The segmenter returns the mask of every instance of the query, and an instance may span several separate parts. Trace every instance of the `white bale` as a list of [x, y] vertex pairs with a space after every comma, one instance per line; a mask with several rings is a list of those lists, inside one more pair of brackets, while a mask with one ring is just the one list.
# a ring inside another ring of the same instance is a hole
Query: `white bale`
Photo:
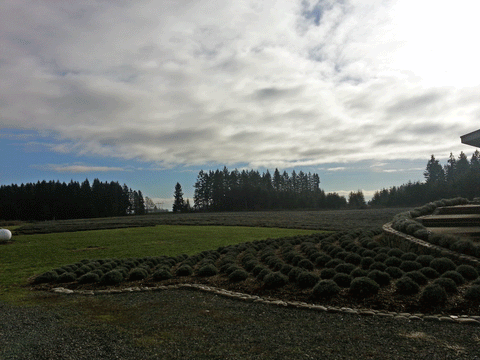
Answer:
[[0, 241], [7, 241], [11, 239], [12, 235], [12, 233], [7, 229], [0, 229]]

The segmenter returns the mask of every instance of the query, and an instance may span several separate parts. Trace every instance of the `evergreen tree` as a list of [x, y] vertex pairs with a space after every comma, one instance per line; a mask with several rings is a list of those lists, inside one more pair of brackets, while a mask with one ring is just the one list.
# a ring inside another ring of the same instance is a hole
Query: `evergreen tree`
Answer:
[[467, 174], [470, 168], [470, 165], [466, 155], [462, 152], [461, 152], [458, 159], [456, 163], [456, 171], [457, 179], [459, 179]]
[[135, 214], [138, 215], [144, 215], [145, 213], [145, 203], [142, 192], [139, 190], [140, 191], [136, 192], [135, 205]]
[[83, 218], [89, 218], [93, 217], [93, 212], [92, 195], [90, 183], [88, 179], [84, 179], [86, 180], [81, 184], [80, 191], [80, 196], [81, 200], [80, 207], [80, 217]]
[[[13, 184], [9, 186], [0, 186], [0, 208], [2, 212], [1, 217], [7, 220], [53, 220], [96, 217], [103, 216], [121, 216], [127, 214], [130, 203], [128, 196], [129, 192], [128, 186], [126, 196], [120, 184], [113, 182], [104, 184], [95, 178], [93, 190], [87, 178], [82, 184], [72, 181], [68, 184], [57, 181], [39, 181], [35, 184], [30, 183], [19, 186]], [[141, 213], [142, 201], [141, 191], [137, 195], [137, 213]]]
[[211, 206], [213, 211], [221, 211], [225, 210], [225, 184], [224, 173], [217, 169], [213, 174], [212, 179], [212, 189], [211, 193], [213, 198], [211, 198], [212, 202]]
[[450, 156], [445, 167], [445, 175], [447, 183], [451, 184], [455, 181], [456, 173], [456, 169], [457, 165], [456, 164], [456, 160], [452, 153], [450, 153]]
[[431, 158], [427, 164], [426, 169], [424, 173], [424, 175], [426, 179], [426, 183], [430, 185], [438, 185], [442, 184], [445, 180], [445, 174], [443, 169], [438, 160], [435, 159], [434, 155], [431, 155]]
[[348, 201], [344, 198], [346, 197], [341, 196], [337, 193], [333, 192], [334, 193], [330, 193], [326, 194], [325, 200], [326, 208], [331, 209], [338, 209], [346, 207]]
[[194, 206], [195, 210], [199, 210], [204, 211], [208, 210], [209, 206], [209, 200], [210, 196], [209, 191], [209, 181], [208, 177], [209, 177], [208, 173], [207, 173], [202, 170], [201, 169], [197, 177], [197, 180], [194, 186], [195, 190], [194, 191]]
[[177, 182], [176, 186], [175, 184], [174, 198], [174, 202], [172, 210], [174, 212], [180, 212], [184, 210], [184, 203], [182, 187], [181, 187], [180, 183]]
[[428, 162], [424, 174], [426, 179], [425, 183], [418, 182], [414, 183], [409, 182], [399, 187], [393, 187], [388, 190], [384, 189], [375, 193], [369, 204], [373, 206], [416, 206], [444, 198], [451, 198], [460, 196], [470, 199], [480, 196], [480, 153], [477, 149], [469, 162], [463, 151], [456, 160], [452, 152], [443, 169], [433, 155]]
[[358, 209], [367, 207], [366, 206], [366, 204], [363, 192], [360, 190], [356, 191], [358, 192], [350, 192], [348, 202], [349, 207]]
[[472, 156], [470, 162], [470, 166], [469, 173], [466, 185], [468, 189], [468, 198], [480, 197], [480, 153], [477, 149]]
[[320, 180], [318, 174], [305, 173], [301, 170], [297, 175], [294, 170], [291, 176], [285, 171], [282, 176], [276, 168], [272, 179], [268, 169], [262, 174], [254, 170], [242, 170], [241, 174], [237, 169], [230, 173], [225, 166], [222, 171], [218, 170], [206, 172], [202, 170], [199, 173], [195, 184], [194, 207], [195, 211], [234, 211], [284, 208], [288, 209], [301, 208], [325, 208], [327, 203], [324, 192], [319, 188]]
[[192, 211], [192, 207], [191, 207], [189, 199], [187, 198], [186, 202], [184, 203], [184, 207], [183, 211], [186, 212], [190, 212]]
[[480, 153], [477, 149], [472, 155], [470, 162], [470, 168], [475, 172], [476, 172], [480, 171]]
[[278, 169], [279, 168], [276, 168], [274, 173], [273, 182], [273, 187], [276, 192], [280, 192], [282, 189], [282, 178]]

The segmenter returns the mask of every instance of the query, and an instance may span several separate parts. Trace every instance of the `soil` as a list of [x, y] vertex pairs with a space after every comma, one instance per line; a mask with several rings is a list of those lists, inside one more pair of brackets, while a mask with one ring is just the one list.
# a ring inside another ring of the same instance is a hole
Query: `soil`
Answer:
[[15, 306], [0, 303], [0, 358], [5, 360], [88, 359], [122, 359], [126, 360], [149, 359], [323, 359], [329, 360], [340, 359], [479, 359], [480, 332], [478, 327], [456, 323], [399, 320], [390, 318], [323, 312], [232, 300], [214, 294], [193, 290], [179, 289], [162, 291], [89, 296], [63, 295], [41, 292], [32, 293], [35, 305]]
[[[156, 282], [150, 281], [136, 281], [122, 282], [121, 288], [138, 287], [155, 287], [161, 285], [188, 284], [202, 284], [237, 292], [259, 296], [265, 298], [289, 301], [297, 301], [336, 307], [346, 307], [356, 309], [367, 309], [387, 311], [402, 313], [442, 314], [449, 315], [480, 315], [480, 303], [466, 300], [462, 296], [465, 286], [458, 286], [458, 294], [449, 296], [445, 304], [435, 307], [420, 304], [419, 299], [420, 295], [412, 296], [403, 296], [395, 293], [395, 287], [393, 283], [380, 289], [378, 294], [362, 299], [355, 298], [348, 293], [348, 289], [342, 289], [340, 293], [331, 299], [315, 299], [312, 295], [312, 289], [301, 289], [292, 283], [276, 289], [266, 289], [262, 282], [250, 277], [245, 281], [237, 283], [232, 283], [225, 276], [217, 275], [210, 277], [202, 278], [195, 276], [176, 277], [170, 280]], [[75, 283], [61, 285], [63, 287], [76, 290], [93, 290], [119, 288], [94, 285], [81, 285]], [[60, 285], [56, 284], [44, 284], [33, 287], [33, 289], [47, 291]]]
[[344, 231], [360, 228], [377, 228], [390, 221], [396, 214], [411, 209], [401, 208], [386, 208], [384, 209], [342, 210], [289, 211], [263, 211], [241, 212], [197, 213], [168, 213], [138, 216], [129, 216], [109, 218], [79, 219], [26, 223], [15, 229], [14, 235], [92, 230], [161, 225], [214, 225], [237, 226], [273, 227], [318, 230]]

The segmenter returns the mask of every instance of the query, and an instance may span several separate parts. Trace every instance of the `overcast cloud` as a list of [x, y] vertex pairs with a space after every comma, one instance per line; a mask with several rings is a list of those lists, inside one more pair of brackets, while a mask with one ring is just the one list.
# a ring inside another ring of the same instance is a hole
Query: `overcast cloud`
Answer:
[[[480, 23], [476, 18], [480, 8], [476, 2], [461, 0], [455, 2], [366, 0], [275, 1], [173, 0], [139, 1], [47, 1], [5, 0], [0, 3], [0, 122], [2, 129], [34, 130], [55, 141], [43, 144], [52, 151], [147, 161], [160, 166], [219, 164], [234, 166], [241, 163], [251, 167], [280, 168], [373, 160], [380, 162], [405, 159], [428, 159], [430, 154], [445, 156], [452, 151], [463, 150], [458, 136], [479, 129], [480, 105], [480, 80], [478, 38]], [[61, 164], [58, 171], [89, 171], [89, 165]]]

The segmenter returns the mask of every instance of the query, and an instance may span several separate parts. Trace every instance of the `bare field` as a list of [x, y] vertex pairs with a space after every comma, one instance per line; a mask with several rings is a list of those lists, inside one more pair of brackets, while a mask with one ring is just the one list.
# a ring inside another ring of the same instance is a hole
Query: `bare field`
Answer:
[[27, 223], [15, 229], [14, 234], [24, 234], [47, 233], [105, 229], [162, 225], [211, 225], [234, 226], [275, 227], [297, 229], [342, 231], [360, 228], [376, 228], [392, 220], [393, 216], [408, 209], [402, 208], [386, 208], [384, 209], [347, 210], [313, 211], [274, 211], [240, 212], [202, 213], [164, 213], [140, 216], [132, 216], [108, 218], [84, 219]]

